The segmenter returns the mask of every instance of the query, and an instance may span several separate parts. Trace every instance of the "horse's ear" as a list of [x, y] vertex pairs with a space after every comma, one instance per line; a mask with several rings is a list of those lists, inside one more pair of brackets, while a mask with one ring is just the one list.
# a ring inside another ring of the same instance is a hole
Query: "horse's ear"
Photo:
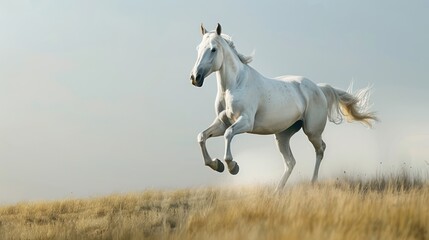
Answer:
[[217, 34], [220, 35], [221, 35], [221, 29], [222, 31], [221, 26], [218, 22], [218, 24], [216, 30]]
[[201, 22], [201, 27], [200, 25], [202, 35], [206, 34], [207, 32], [207, 31], [204, 27], [202, 23]]

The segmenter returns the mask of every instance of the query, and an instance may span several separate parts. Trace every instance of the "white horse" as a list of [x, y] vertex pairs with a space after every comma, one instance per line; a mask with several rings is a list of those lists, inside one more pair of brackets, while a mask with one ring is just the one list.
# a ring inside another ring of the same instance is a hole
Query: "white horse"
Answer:
[[225, 140], [225, 152], [224, 159], [231, 174], [238, 174], [239, 166], [233, 159], [230, 145], [234, 135], [243, 133], [262, 134], [275, 134], [278, 147], [285, 161], [285, 171], [277, 187], [277, 191], [283, 188], [296, 163], [291, 151], [289, 142], [291, 137], [302, 128], [315, 149], [316, 155], [316, 162], [312, 182], [317, 181], [319, 168], [326, 146], [321, 136], [327, 122], [327, 118], [332, 122], [339, 124], [344, 116], [350, 121], [359, 121], [371, 127], [371, 122], [377, 119], [374, 113], [368, 111], [369, 88], [363, 89], [354, 94], [334, 88], [325, 84], [316, 84], [302, 76], [284, 76], [273, 79], [265, 77], [248, 65], [252, 58], [238, 53], [230, 37], [221, 33], [221, 27], [218, 23], [216, 30], [208, 32], [201, 24], [201, 30], [203, 35], [201, 43], [197, 46], [198, 56], [190, 77], [192, 84], [198, 87], [202, 86], [205, 78], [215, 71], [218, 91], [215, 103], [216, 117], [211, 125], [198, 135], [198, 142], [201, 148], [205, 164], [214, 170], [221, 172], [225, 171], [223, 163], [217, 159], [212, 160], [206, 148], [206, 140], [211, 137], [224, 136]]

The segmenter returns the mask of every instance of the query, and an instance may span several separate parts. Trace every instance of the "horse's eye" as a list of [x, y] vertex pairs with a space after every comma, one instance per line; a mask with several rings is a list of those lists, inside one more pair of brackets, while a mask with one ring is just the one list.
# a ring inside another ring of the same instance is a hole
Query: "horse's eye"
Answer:
[[212, 53], [216, 52], [216, 48], [212, 48], [211, 51]]

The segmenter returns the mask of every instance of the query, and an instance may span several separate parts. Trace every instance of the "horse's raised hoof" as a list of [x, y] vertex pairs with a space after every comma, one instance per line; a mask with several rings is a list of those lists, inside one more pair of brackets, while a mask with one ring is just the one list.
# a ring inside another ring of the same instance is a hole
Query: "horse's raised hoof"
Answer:
[[239, 165], [236, 163], [234, 167], [228, 171], [233, 175], [236, 175], [239, 171]]
[[225, 168], [223, 163], [218, 159], [214, 160], [216, 163], [217, 169], [213, 169], [221, 173], [222, 172], [223, 172]]

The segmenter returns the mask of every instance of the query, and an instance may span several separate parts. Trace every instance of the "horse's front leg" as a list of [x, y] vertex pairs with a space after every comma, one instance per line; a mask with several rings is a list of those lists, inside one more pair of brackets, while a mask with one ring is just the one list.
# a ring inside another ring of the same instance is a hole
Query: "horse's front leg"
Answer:
[[246, 117], [242, 115], [237, 120], [237, 121], [228, 128], [226, 130], [224, 135], [225, 139], [225, 154], [224, 159], [228, 166], [228, 169], [231, 174], [236, 175], [239, 171], [239, 167], [238, 165], [233, 159], [231, 151], [231, 147], [230, 147], [232, 139], [234, 135], [250, 131], [253, 129], [253, 121], [247, 117]]
[[224, 123], [220, 120], [217, 117], [212, 124], [205, 130], [203, 132], [199, 133], [197, 139], [202, 151], [203, 156], [204, 160], [206, 166], [208, 166], [214, 170], [219, 172], [223, 172], [224, 170], [224, 166], [222, 162], [218, 159], [214, 159], [213, 161], [209, 154], [206, 147], [206, 140], [211, 137], [215, 137], [223, 135], [225, 133], [226, 127]]

